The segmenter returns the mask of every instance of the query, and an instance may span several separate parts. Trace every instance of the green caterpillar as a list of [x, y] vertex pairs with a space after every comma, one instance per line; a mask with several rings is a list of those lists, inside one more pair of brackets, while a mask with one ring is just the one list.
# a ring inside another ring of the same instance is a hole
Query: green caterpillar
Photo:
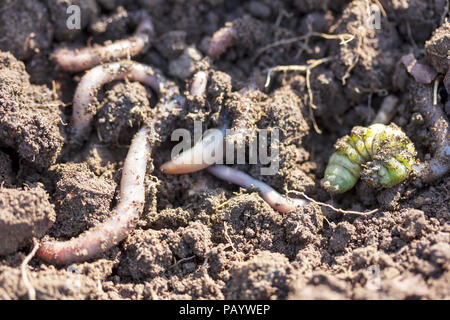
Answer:
[[322, 181], [322, 185], [329, 193], [343, 193], [351, 189], [360, 177], [367, 183], [376, 187], [391, 187], [401, 182], [407, 178], [413, 169], [416, 153], [413, 143], [399, 127], [392, 122], [390, 125], [374, 124], [366, 128], [358, 126], [353, 128], [350, 135], [347, 135], [337, 141], [335, 145], [336, 151], [331, 156]]

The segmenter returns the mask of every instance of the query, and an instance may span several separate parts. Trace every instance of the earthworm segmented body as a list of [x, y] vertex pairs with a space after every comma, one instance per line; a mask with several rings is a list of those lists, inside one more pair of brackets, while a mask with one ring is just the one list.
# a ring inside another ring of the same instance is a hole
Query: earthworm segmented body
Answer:
[[133, 139], [124, 163], [122, 176], [119, 202], [114, 210], [114, 215], [108, 220], [92, 229], [85, 232], [78, 236], [67, 241], [52, 241], [42, 243], [36, 254], [47, 262], [60, 265], [69, 264], [75, 262], [81, 262], [94, 257], [108, 249], [116, 245], [125, 238], [133, 230], [138, 219], [143, 209], [145, 198], [144, 180], [146, 172], [148, 154], [150, 153], [150, 145], [148, 140], [149, 128], [144, 126], [138, 132]]
[[294, 210], [298, 207], [307, 205], [309, 202], [303, 199], [301, 199], [284, 197], [271, 187], [263, 182], [255, 179], [249, 175], [236, 169], [223, 165], [215, 165], [207, 168], [207, 171], [213, 175], [221, 179], [248, 189], [253, 188], [258, 189], [263, 199], [274, 209], [282, 213], [288, 213]]
[[147, 47], [150, 41], [150, 37], [154, 34], [154, 28], [150, 18], [146, 17], [139, 24], [133, 36], [127, 39], [119, 40], [107, 45], [92, 47], [88, 47], [80, 49], [60, 48], [54, 51], [53, 55], [58, 65], [60, 65], [65, 71], [76, 72], [88, 69], [100, 64], [137, 55]]
[[73, 101], [72, 124], [72, 138], [74, 143], [81, 143], [87, 138], [92, 120], [97, 111], [92, 105], [98, 91], [104, 84], [117, 80], [127, 78], [133, 81], [138, 81], [149, 86], [159, 94], [162, 92], [169, 94], [165, 94], [165, 99], [170, 100], [179, 93], [178, 87], [172, 82], [167, 80], [160, 71], [149, 66], [132, 61], [124, 60], [117, 62], [96, 66], [85, 74], [82, 78], [76, 90]]
[[220, 29], [214, 33], [209, 43], [208, 50], [208, 56], [214, 59], [219, 56], [227, 50], [227, 48], [235, 44], [237, 37], [237, 31], [233, 28], [231, 23], [227, 23], [226, 26]]
[[442, 104], [433, 105], [433, 89], [431, 85], [417, 83], [413, 83], [411, 88], [412, 102], [415, 108], [423, 115], [425, 122], [431, 133], [435, 146], [435, 151], [431, 160], [422, 163], [415, 166], [418, 176], [424, 183], [430, 183], [443, 177], [450, 170], [450, 134], [449, 121], [442, 108]]
[[416, 152], [413, 144], [401, 129], [393, 123], [387, 126], [382, 124], [374, 124], [368, 127], [354, 127], [350, 135], [345, 136], [337, 141], [335, 145], [336, 152], [332, 154], [325, 172], [322, 182], [322, 186], [331, 193], [342, 193], [347, 191], [355, 185], [360, 176], [369, 184], [378, 187], [390, 187], [401, 182], [407, 178], [412, 171], [415, 163]]

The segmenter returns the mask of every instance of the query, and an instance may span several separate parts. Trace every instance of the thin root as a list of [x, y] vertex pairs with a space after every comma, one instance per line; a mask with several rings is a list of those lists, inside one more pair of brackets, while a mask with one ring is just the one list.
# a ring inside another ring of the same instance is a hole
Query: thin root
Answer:
[[29, 300], [35, 300], [36, 298], [36, 293], [34, 288], [29, 280], [28, 276], [27, 267], [28, 264], [35, 255], [39, 247], [39, 243], [37, 240], [33, 240], [34, 244], [32, 251], [29, 253], [23, 261], [21, 265], [22, 280], [24, 284], [27, 289], [28, 295]]
[[294, 190], [287, 190], [287, 193], [293, 193], [297, 195], [301, 195], [302, 196], [308, 200], [320, 206], [323, 206], [331, 209], [337, 212], [345, 214], [353, 214], [357, 215], [366, 216], [374, 213], [378, 211], [379, 210], [378, 208], [367, 212], [361, 212], [357, 211], [345, 210], [333, 207], [334, 206], [321, 202], [317, 201], [312, 198], [308, 196], [303, 192], [298, 191]]

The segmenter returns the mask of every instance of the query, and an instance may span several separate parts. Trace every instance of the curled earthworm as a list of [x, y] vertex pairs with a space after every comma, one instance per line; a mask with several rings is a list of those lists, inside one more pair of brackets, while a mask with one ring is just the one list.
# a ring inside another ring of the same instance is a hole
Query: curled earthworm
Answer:
[[353, 188], [360, 176], [367, 183], [376, 187], [391, 187], [401, 182], [407, 178], [413, 170], [416, 153], [413, 143], [399, 127], [393, 123], [386, 125], [378, 123], [365, 128], [358, 126], [353, 128], [350, 135], [347, 135], [337, 141], [335, 145], [336, 150], [331, 156], [322, 181], [322, 186], [329, 192], [333, 194], [345, 192]]
[[67, 241], [48, 241], [41, 244], [36, 254], [49, 263], [61, 265], [69, 264], [75, 262], [81, 262], [94, 257], [108, 249], [116, 245], [125, 238], [133, 230], [138, 219], [143, 209], [145, 198], [144, 180], [146, 172], [148, 154], [150, 153], [150, 144], [148, 140], [149, 128], [144, 126], [138, 132], [133, 139], [124, 163], [121, 182], [119, 202], [114, 210], [114, 215], [106, 221], [99, 225]]
[[254, 188], [258, 189], [263, 199], [274, 209], [282, 213], [288, 213], [294, 210], [298, 207], [307, 205], [309, 202], [303, 199], [284, 197], [271, 187], [263, 182], [258, 180], [243, 172], [233, 168], [223, 165], [215, 165], [207, 168], [207, 171], [213, 175], [221, 179], [248, 189]]
[[238, 35], [236, 29], [232, 28], [232, 23], [227, 23], [224, 27], [215, 32], [210, 40], [208, 48], [208, 56], [214, 59], [219, 56], [227, 50], [227, 48], [235, 44]]
[[416, 110], [417, 110], [423, 115], [425, 122], [431, 133], [433, 140], [435, 143], [435, 151], [431, 160], [416, 165], [415, 168], [420, 179], [426, 183], [430, 183], [444, 176], [450, 170], [450, 136], [449, 121], [440, 104], [433, 105], [433, 89], [431, 85], [417, 83], [413, 83], [411, 88], [412, 102]]
[[136, 55], [143, 51], [148, 45], [150, 41], [150, 37], [154, 34], [154, 28], [151, 20], [149, 17], [145, 17], [138, 26], [133, 36], [129, 38], [113, 42], [113, 43], [102, 46], [88, 47], [80, 49], [72, 49], [65, 47], [56, 49], [53, 56], [56, 61], [65, 71], [76, 72], [88, 69], [100, 64]]
[[73, 101], [72, 122], [72, 140], [76, 143], [82, 143], [88, 136], [91, 122], [97, 111], [92, 105], [98, 91], [104, 84], [117, 80], [127, 78], [133, 81], [138, 81], [149, 86], [158, 93], [164, 92], [167, 100], [171, 100], [174, 96], [179, 94], [178, 87], [172, 82], [167, 80], [160, 71], [155, 68], [129, 60], [123, 60], [116, 62], [97, 66], [90, 70], [83, 76], [76, 89]]

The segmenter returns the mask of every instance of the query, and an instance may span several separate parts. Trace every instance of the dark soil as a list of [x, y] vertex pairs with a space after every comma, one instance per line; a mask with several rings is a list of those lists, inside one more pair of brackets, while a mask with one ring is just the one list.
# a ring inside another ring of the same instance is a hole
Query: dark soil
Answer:
[[[82, 73], [72, 75], [60, 69], [53, 61], [51, 51], [64, 44], [79, 46], [124, 38], [133, 33], [141, 10], [147, 11], [154, 21], [156, 35], [149, 49], [133, 59], [159, 68], [187, 97], [185, 110], [162, 121], [157, 126], [162, 138], [154, 147], [146, 181], [146, 206], [135, 231], [124, 241], [101, 255], [98, 259], [65, 267], [50, 266], [35, 256], [30, 262], [27, 273], [39, 299], [450, 299], [450, 182], [448, 175], [430, 185], [421, 185], [410, 179], [390, 189], [376, 190], [360, 182], [350, 192], [331, 198], [319, 185], [336, 140], [358, 125], [370, 125], [386, 94], [396, 95], [400, 101], [393, 121], [403, 129], [415, 144], [420, 160], [427, 159], [435, 152], [430, 132], [411, 103], [411, 78], [399, 60], [411, 51], [421, 63], [429, 63], [443, 78], [449, 69], [450, 29], [444, 18], [446, 1], [416, 1], [380, 0], [386, 14], [381, 16], [381, 29], [368, 28], [366, 0], [226, 1], [222, 0], [166, 1], [3, 0], [0, 5], [0, 241], [0, 299], [28, 299], [28, 290], [23, 281], [20, 264], [33, 247], [33, 239], [47, 238], [65, 240], [108, 219], [116, 203], [122, 167], [131, 138], [141, 125], [155, 116], [156, 95], [142, 84], [123, 81], [107, 84], [98, 95], [99, 110], [92, 127], [91, 137], [82, 147], [70, 145], [71, 102]], [[280, 161], [277, 175], [261, 175], [262, 164], [236, 166], [285, 194], [288, 189], [304, 192], [314, 199], [348, 210], [380, 210], [367, 216], [343, 214], [312, 203], [286, 216], [270, 208], [256, 192], [246, 191], [216, 179], [204, 172], [186, 175], [165, 175], [157, 168], [171, 157], [170, 133], [177, 128], [193, 129], [193, 120], [201, 120], [204, 129], [219, 126], [228, 120], [232, 127], [242, 125], [254, 129], [280, 129]], [[238, 35], [235, 45], [213, 61], [206, 57], [208, 39], [227, 22], [232, 22]], [[280, 65], [300, 65], [333, 55], [334, 59], [311, 70], [312, 107], [304, 72], [274, 72], [269, 88], [263, 86], [268, 69]], [[307, 34], [309, 30], [330, 34], [352, 33], [356, 38], [346, 44], [316, 36], [266, 48], [275, 42]], [[206, 98], [190, 97], [187, 91], [194, 71], [204, 70], [209, 74]], [[67, 3], [81, 5], [81, 30], [69, 30], [65, 25]], [[441, 84], [438, 90], [438, 104], [450, 106], [446, 88]], [[313, 118], [322, 134], [315, 132]]]

